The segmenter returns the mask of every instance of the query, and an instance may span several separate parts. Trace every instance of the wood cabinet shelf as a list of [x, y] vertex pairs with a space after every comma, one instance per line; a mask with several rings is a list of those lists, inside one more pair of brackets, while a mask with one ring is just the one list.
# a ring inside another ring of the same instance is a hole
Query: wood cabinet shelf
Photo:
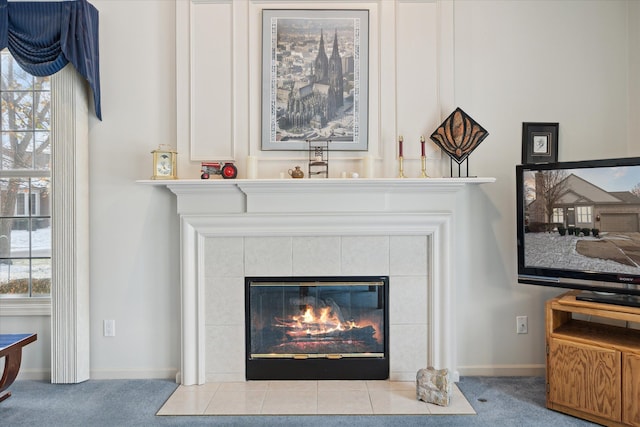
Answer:
[[572, 320], [556, 329], [552, 334], [555, 338], [563, 338], [590, 343], [597, 341], [600, 346], [606, 347], [623, 351], [640, 352], [640, 342], [639, 331], [631, 330], [627, 328], [602, 324], [579, 320]]
[[[579, 292], [573, 291], [548, 301], [546, 305], [547, 377], [547, 407], [551, 409], [606, 425], [619, 426], [640, 426], [640, 330], [628, 327], [628, 323], [622, 326], [601, 323], [595, 319], [609, 319], [640, 324], [640, 308], [625, 307], [576, 300], [575, 295]], [[586, 314], [587, 320], [577, 319], [575, 315], [583, 318]]]

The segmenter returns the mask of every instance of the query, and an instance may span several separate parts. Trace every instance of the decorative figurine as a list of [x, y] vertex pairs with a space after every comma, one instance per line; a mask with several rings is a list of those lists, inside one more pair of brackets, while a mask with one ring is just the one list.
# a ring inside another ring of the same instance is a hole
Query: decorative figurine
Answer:
[[288, 174], [293, 178], [302, 178], [304, 177], [304, 173], [300, 168], [300, 166], [295, 166], [295, 168], [294, 170], [290, 169], [288, 170]]
[[225, 179], [233, 179], [237, 177], [237, 168], [233, 163], [229, 162], [201, 162], [201, 179], [209, 179], [211, 174], [217, 175], [221, 175]]

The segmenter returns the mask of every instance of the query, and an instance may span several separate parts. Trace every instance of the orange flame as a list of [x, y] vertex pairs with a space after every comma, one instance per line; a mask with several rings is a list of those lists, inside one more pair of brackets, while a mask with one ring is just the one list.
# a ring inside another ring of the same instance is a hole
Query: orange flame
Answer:
[[341, 321], [337, 315], [332, 311], [331, 307], [324, 307], [314, 310], [314, 306], [306, 305], [302, 314], [290, 316], [290, 320], [279, 320], [280, 326], [288, 328], [286, 334], [293, 338], [298, 337], [309, 337], [327, 334], [337, 331], [343, 331], [361, 328], [368, 326], [373, 326], [376, 332], [375, 335], [376, 340], [380, 340], [379, 332], [375, 322], [366, 321], [361, 325], [351, 320]]

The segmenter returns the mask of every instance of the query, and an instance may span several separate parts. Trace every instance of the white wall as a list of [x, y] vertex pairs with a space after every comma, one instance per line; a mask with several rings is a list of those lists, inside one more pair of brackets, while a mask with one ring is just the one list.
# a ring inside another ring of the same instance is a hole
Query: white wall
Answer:
[[[100, 36], [103, 121], [91, 120], [90, 126], [91, 214], [91, 378], [114, 377], [173, 377], [179, 365], [179, 232], [174, 198], [168, 192], [139, 185], [134, 181], [151, 178], [151, 153], [160, 143], [175, 145], [175, 3], [171, 1], [116, 1], [96, 0], [92, 2], [100, 12]], [[102, 334], [103, 319], [114, 319], [116, 323], [116, 337], [105, 338]]]
[[[631, 138], [630, 110], [638, 94], [638, 56], [629, 61], [629, 35], [638, 47], [638, 30], [626, 30], [639, 14], [635, 5], [622, 1], [457, 1], [454, 5], [455, 102], [491, 133], [471, 157], [470, 174], [497, 177], [497, 183], [484, 186], [474, 197], [473, 224], [481, 233], [482, 238], [468, 242], [468, 250], [476, 254], [473, 262], [463, 274], [471, 279], [459, 294], [459, 365], [462, 374], [537, 372], [544, 363], [543, 302], [561, 291], [516, 284], [514, 167], [521, 159], [521, 126], [524, 121], [559, 121], [559, 160], [579, 160], [640, 154], [637, 142]], [[150, 151], [162, 143], [176, 144], [176, 0], [91, 1], [100, 12], [101, 71], [104, 121], [90, 120], [91, 214], [91, 378], [172, 377], [180, 364], [179, 307], [179, 232], [174, 195], [165, 190], [136, 184], [136, 180], [149, 178], [151, 171]], [[25, 349], [24, 368], [32, 372], [49, 370], [47, 325], [41, 319], [1, 318], [0, 332], [24, 327], [39, 333], [39, 347]], [[515, 315], [529, 315], [529, 335], [515, 335]], [[116, 338], [102, 337], [102, 320], [116, 319]], [[393, 139], [381, 138], [379, 152], [393, 157]], [[405, 108], [421, 109], [419, 98]], [[440, 117], [427, 117], [427, 123], [439, 123]], [[379, 82], [381, 95], [387, 93], [383, 82]], [[631, 86], [636, 96], [627, 96]]]
[[[628, 156], [631, 138], [627, 136], [627, 4], [623, 1], [458, 1], [455, 8], [455, 70], [455, 101], [490, 131], [490, 135], [471, 156], [472, 174], [497, 177], [496, 184], [482, 187], [486, 192], [475, 200], [477, 214], [476, 229], [481, 231], [480, 238], [469, 243], [477, 256], [470, 267], [473, 279], [458, 295], [466, 317], [459, 321], [460, 336], [459, 361], [462, 373], [485, 372], [509, 373], [513, 368], [544, 364], [544, 300], [563, 291], [557, 289], [549, 290], [517, 283], [515, 197], [515, 165], [521, 162], [521, 122], [559, 122], [559, 161], [565, 161]], [[529, 315], [529, 335], [515, 335], [515, 315]]]

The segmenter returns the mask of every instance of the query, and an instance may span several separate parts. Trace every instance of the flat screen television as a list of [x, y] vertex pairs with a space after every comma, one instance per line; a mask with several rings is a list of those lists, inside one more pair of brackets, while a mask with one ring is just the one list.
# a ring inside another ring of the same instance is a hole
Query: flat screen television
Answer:
[[599, 160], [520, 165], [516, 166], [518, 279], [519, 283], [585, 290], [576, 297], [580, 299], [640, 307], [640, 157]]

